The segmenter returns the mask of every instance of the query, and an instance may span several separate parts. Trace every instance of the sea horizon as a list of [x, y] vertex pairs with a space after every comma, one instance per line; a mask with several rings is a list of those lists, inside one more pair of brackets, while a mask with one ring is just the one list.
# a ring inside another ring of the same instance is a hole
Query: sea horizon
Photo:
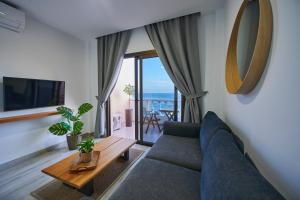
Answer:
[[[157, 92], [151, 93], [153, 92], [144, 92], [143, 95], [143, 100], [159, 100], [157, 101], [150, 101], [149, 104], [145, 105], [147, 108], [147, 110], [150, 110], [157, 111], [161, 109], [165, 109], [172, 110], [174, 109], [174, 92]], [[181, 95], [178, 95], [178, 101], [181, 101]], [[163, 101], [164, 100], [168, 100], [167, 101]], [[163, 100], [162, 101], [158, 101], [161, 100]]]

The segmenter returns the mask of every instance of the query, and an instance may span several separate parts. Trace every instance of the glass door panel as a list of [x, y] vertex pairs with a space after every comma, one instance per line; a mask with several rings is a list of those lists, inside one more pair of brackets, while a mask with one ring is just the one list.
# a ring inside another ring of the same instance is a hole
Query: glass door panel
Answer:
[[140, 127], [141, 132], [144, 143], [155, 143], [162, 133], [162, 127], [164, 121], [171, 121], [175, 120], [175, 114], [174, 107], [177, 102], [175, 102], [175, 94], [174, 85], [169, 77], [162, 64], [158, 56], [153, 58], [145, 58], [140, 60], [141, 77], [141, 81], [142, 85], [140, 92], [141, 92], [142, 99], [140, 107], [143, 118]]

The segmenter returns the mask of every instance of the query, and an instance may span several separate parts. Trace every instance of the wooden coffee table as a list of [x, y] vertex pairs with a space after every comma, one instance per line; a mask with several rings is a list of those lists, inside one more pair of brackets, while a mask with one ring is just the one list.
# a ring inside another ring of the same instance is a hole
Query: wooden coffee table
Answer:
[[89, 196], [94, 192], [93, 184], [93, 180], [103, 169], [120, 156], [123, 156], [125, 160], [129, 160], [129, 148], [137, 142], [134, 140], [110, 136], [95, 144], [94, 149], [96, 151], [100, 151], [100, 155], [97, 167], [93, 170], [87, 171], [83, 171], [75, 174], [69, 172], [69, 169], [72, 164], [72, 161], [79, 156], [79, 152], [75, 153], [60, 161], [42, 170], [42, 172], [55, 178], [61, 181], [65, 184], [72, 187], [77, 189], [81, 192]]

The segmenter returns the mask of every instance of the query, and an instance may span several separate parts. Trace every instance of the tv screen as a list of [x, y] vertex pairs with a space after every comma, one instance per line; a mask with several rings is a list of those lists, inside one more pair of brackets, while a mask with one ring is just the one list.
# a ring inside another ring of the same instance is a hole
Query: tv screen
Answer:
[[56, 106], [64, 104], [65, 94], [65, 82], [63, 81], [40, 80], [36, 79], [32, 79], [9, 77], [3, 77], [4, 105], [4, 111], [9, 111], [27, 109], [45, 107]]

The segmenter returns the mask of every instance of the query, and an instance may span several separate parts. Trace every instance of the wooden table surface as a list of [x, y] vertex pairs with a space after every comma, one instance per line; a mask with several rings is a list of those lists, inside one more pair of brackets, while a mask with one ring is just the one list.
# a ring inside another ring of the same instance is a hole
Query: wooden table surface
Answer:
[[159, 111], [165, 114], [168, 119], [168, 121], [170, 121], [174, 120], [175, 113], [174, 110], [170, 110], [163, 109], [159, 110]]
[[97, 167], [93, 170], [87, 171], [83, 171], [75, 174], [69, 173], [69, 169], [72, 164], [72, 161], [79, 156], [79, 152], [75, 153], [60, 161], [42, 170], [42, 172], [78, 189], [82, 188], [85, 185], [90, 181], [108, 165], [120, 156], [132, 146], [137, 142], [134, 140], [116, 137], [114, 136], [110, 136], [95, 144], [94, 149], [96, 151], [100, 151], [100, 156]]

